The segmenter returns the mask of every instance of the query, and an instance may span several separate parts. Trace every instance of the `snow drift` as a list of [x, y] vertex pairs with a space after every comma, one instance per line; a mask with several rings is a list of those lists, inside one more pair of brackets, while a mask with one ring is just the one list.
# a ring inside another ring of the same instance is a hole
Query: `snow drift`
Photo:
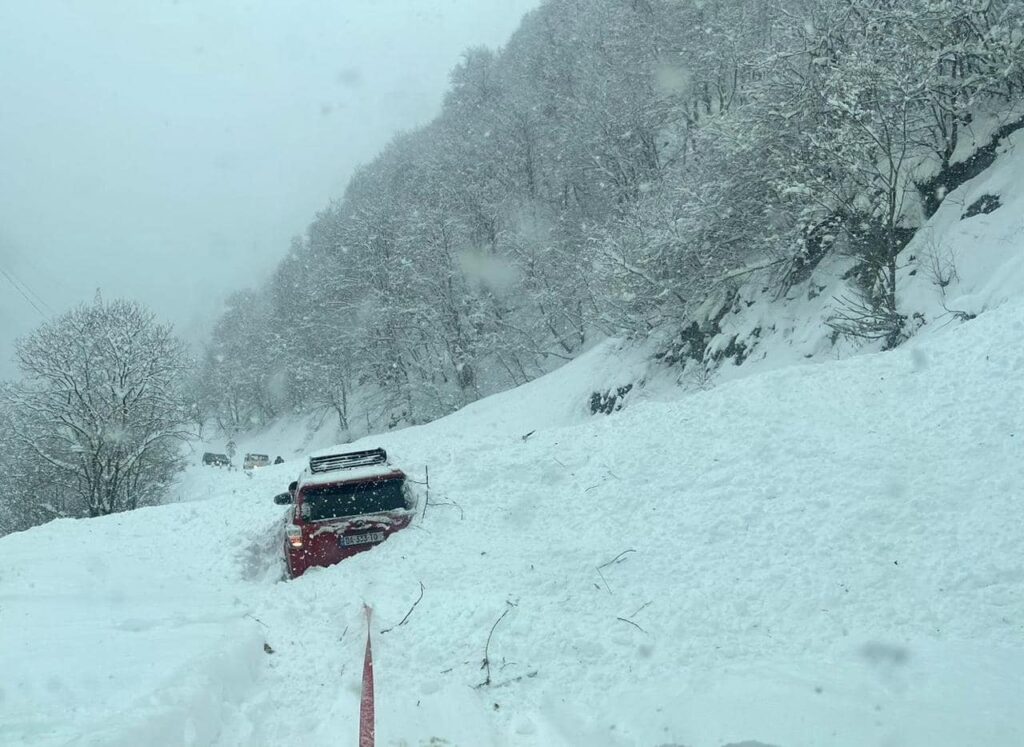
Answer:
[[[279, 552], [281, 510], [270, 501], [301, 468], [295, 459], [252, 476], [196, 466], [178, 487], [182, 503], [87, 521], [61, 521], [0, 539], [0, 642], [4, 675], [0, 688], [0, 743], [37, 745], [329, 745], [355, 741], [364, 602], [374, 606], [379, 743], [386, 745], [678, 745], [712, 747], [742, 742], [793, 747], [1024, 745], [1024, 609], [1023, 500], [1024, 311], [1021, 242], [1008, 179], [999, 211], [962, 220], [949, 200], [932, 221], [935, 236], [958, 247], [958, 284], [942, 288], [947, 302], [977, 315], [971, 322], [929, 323], [922, 335], [894, 352], [766, 371], [667, 402], [654, 386], [611, 417], [590, 417], [586, 399], [594, 389], [638, 376], [646, 364], [627, 349], [610, 342], [539, 381], [475, 404], [445, 419], [364, 442], [385, 447], [414, 479], [430, 473], [429, 501], [412, 528], [348, 562], [284, 583]], [[777, 346], [799, 345], [796, 360], [816, 345], [795, 321]], [[1003, 176], [998, 168], [962, 188], [965, 203]], [[265, 435], [264, 450], [291, 454], [292, 445]]]

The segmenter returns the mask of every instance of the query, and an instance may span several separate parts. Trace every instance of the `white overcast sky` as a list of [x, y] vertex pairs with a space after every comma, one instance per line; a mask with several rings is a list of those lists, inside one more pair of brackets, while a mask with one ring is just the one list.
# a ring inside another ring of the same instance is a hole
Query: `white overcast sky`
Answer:
[[45, 313], [58, 313], [96, 293], [140, 299], [192, 340], [204, 335], [229, 291], [266, 279], [294, 235], [303, 232], [317, 210], [341, 193], [354, 168], [370, 160], [395, 132], [424, 123], [438, 113], [448, 74], [468, 45], [502, 46], [535, 0], [0, 0], [0, 378], [14, 377], [13, 342], [43, 318], [12, 286], [4, 271], [25, 285]]

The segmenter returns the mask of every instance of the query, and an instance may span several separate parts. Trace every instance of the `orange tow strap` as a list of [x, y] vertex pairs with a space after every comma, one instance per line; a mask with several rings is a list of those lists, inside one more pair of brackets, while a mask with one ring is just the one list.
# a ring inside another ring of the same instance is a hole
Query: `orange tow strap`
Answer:
[[374, 747], [375, 741], [374, 685], [372, 650], [370, 632], [372, 610], [369, 606], [364, 605], [367, 627], [367, 633], [362, 680], [362, 690], [360, 708], [359, 747]]

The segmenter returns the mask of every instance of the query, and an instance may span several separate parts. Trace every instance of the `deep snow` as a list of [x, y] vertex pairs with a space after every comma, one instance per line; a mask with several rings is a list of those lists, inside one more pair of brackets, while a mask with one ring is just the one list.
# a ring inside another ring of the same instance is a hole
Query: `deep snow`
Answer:
[[[921, 335], [897, 351], [828, 362], [812, 322], [820, 296], [789, 299], [791, 316], [764, 335], [744, 379], [729, 370], [712, 390], [682, 396], [656, 384], [639, 350], [611, 341], [541, 380], [483, 401], [436, 423], [358, 443], [383, 446], [418, 480], [429, 465], [431, 502], [409, 530], [342, 564], [281, 583], [280, 534], [283, 510], [270, 501], [303, 467], [296, 450], [323, 445], [322, 434], [292, 423], [239, 445], [290, 459], [252, 475], [195, 465], [176, 488], [180, 503], [94, 520], [64, 520], [0, 539], [0, 745], [354, 745], [363, 639], [362, 604], [372, 604], [380, 745], [679, 745], [709, 747], [750, 740], [781, 747], [1018, 747], [1024, 743], [1024, 559], [1023, 552], [1024, 256], [1019, 205], [1008, 174], [1024, 174], [1022, 155], [1010, 152], [989, 172], [950, 197], [966, 204], [999, 182], [1005, 207], [965, 221], [948, 200], [929, 227], [939, 244], [955, 248], [960, 280], [944, 289], [947, 306], [979, 314], [964, 325], [944, 315], [936, 288], [919, 275], [907, 276], [907, 302], [931, 310]], [[586, 405], [591, 391], [647, 377], [622, 413], [593, 418]], [[507, 609], [490, 642], [491, 686], [479, 688], [487, 633]], [[772, 368], [808, 359], [819, 364]]]
[[[899, 309], [917, 329], [915, 337], [920, 340], [959, 322], [961, 315], [977, 315], [1024, 294], [1024, 190], [1018, 188], [1024, 178], [1024, 130], [1018, 130], [1002, 143], [997, 161], [982, 174], [948, 195], [937, 211], [902, 252], [898, 265]], [[720, 322], [721, 331], [709, 342], [712, 351], [723, 351], [736, 343], [743, 345], [745, 357], [741, 366], [728, 361], [713, 373], [717, 382], [740, 378], [783, 367], [844, 358], [879, 350], [881, 343], [857, 344], [834, 336], [826, 321], [834, 314], [838, 298], [855, 296], [842, 276], [853, 266], [853, 259], [829, 255], [811, 278], [793, 287], [781, 298], [776, 298], [777, 285], [756, 274], [747, 276]], [[967, 208], [984, 195], [998, 195], [1002, 205], [996, 212], [964, 218]], [[705, 307], [705, 321], [722, 310], [711, 298]]]
[[[60, 521], [1, 540], [4, 671], [0, 741], [6, 744], [345, 744], [355, 738], [363, 601], [374, 607], [380, 744], [425, 744], [433, 737], [462, 745], [718, 745], [750, 738], [777, 745], [1010, 746], [1024, 744], [1024, 670], [1020, 485], [1024, 483], [1021, 423], [1024, 305], [1015, 301], [901, 351], [748, 377], [671, 403], [640, 403], [609, 418], [587, 419], [579, 382], [615, 360], [604, 347], [522, 391], [493, 398], [431, 425], [390, 434], [378, 440], [416, 477], [429, 464], [433, 502], [413, 528], [339, 566], [281, 584], [276, 532], [282, 510], [269, 501], [299, 470], [296, 461], [254, 475], [195, 466], [181, 489], [199, 500], [96, 520]], [[477, 689], [487, 632], [509, 603], [514, 605], [491, 640], [493, 686]], [[421, 581], [426, 592], [407, 624], [391, 631], [416, 599]], [[554, 412], [543, 404], [573, 400], [579, 412]]]

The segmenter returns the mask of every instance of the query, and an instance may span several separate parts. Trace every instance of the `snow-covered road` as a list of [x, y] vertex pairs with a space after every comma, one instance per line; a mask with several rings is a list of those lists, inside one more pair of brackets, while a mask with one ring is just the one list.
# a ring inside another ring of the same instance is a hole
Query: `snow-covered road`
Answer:
[[[299, 471], [295, 461], [250, 477], [194, 467], [178, 489], [187, 502], [90, 521], [61, 521], [0, 539], [0, 743], [15, 745], [354, 745], [363, 639], [362, 604], [373, 605], [379, 745], [679, 745], [711, 747], [747, 740], [782, 746], [1018, 747], [1024, 743], [1024, 560], [1020, 527], [1024, 524], [1024, 306], [1009, 304], [895, 352], [766, 373], [673, 401], [643, 401], [612, 417], [588, 417], [585, 404], [596, 379], [624, 367], [611, 343], [529, 386], [485, 400], [437, 423], [387, 435], [378, 440], [415, 477], [429, 464], [433, 504], [411, 529], [346, 563], [282, 584], [276, 532], [283, 511], [269, 500]], [[491, 686], [480, 687], [487, 633], [507, 609], [490, 642]], [[419, 596], [424, 595], [405, 625], [393, 630]]]

